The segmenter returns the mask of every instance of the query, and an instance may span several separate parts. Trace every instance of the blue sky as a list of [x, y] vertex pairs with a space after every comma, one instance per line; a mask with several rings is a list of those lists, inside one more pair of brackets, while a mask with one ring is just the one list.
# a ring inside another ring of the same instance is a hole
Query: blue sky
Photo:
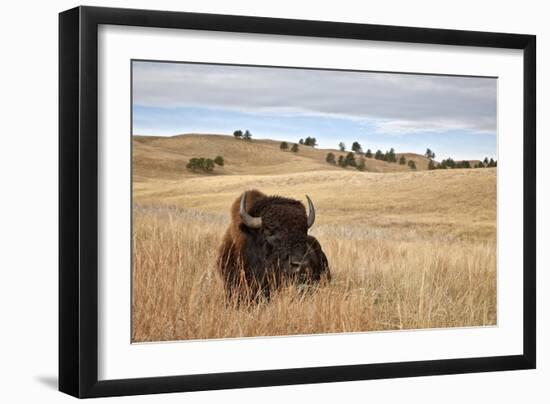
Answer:
[[436, 159], [450, 157], [457, 159], [481, 159], [486, 156], [496, 158], [496, 102], [497, 80], [493, 78], [480, 78], [296, 69], [133, 61], [133, 134], [167, 136], [188, 133], [232, 134], [235, 129], [250, 130], [254, 138], [266, 138], [295, 142], [308, 136], [316, 137], [320, 148], [336, 148], [341, 140], [349, 148], [354, 141], [359, 141], [364, 148], [387, 150], [392, 147], [398, 152], [424, 153], [427, 147], [435, 151]]

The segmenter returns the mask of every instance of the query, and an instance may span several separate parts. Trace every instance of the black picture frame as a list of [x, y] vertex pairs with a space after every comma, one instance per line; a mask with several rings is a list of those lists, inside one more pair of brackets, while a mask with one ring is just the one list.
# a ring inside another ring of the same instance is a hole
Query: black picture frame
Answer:
[[[299, 384], [510, 370], [536, 368], [536, 159], [536, 36], [528, 35], [403, 27], [318, 21], [111, 8], [79, 7], [59, 13], [59, 24], [59, 390], [79, 398]], [[522, 50], [524, 63], [523, 118], [524, 171], [523, 208], [523, 355], [506, 356], [288, 369], [111, 380], [98, 380], [98, 108], [98, 28], [100, 24], [201, 30], [382, 41], [517, 49]]]

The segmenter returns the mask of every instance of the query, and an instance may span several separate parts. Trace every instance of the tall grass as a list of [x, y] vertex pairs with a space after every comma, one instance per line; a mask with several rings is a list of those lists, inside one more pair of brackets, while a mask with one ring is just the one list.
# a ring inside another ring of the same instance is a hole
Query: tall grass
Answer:
[[470, 241], [463, 237], [426, 231], [414, 223], [398, 231], [389, 226], [372, 227], [361, 225], [319, 224], [312, 231], [319, 240], [328, 258], [333, 278], [331, 282], [305, 294], [294, 287], [286, 287], [274, 294], [270, 301], [247, 306], [226, 304], [222, 283], [215, 267], [218, 247], [228, 223], [227, 215], [149, 204], [136, 204], [134, 208], [133, 229], [133, 273], [132, 338], [133, 342], [191, 339], [347, 332], [381, 330], [493, 325], [496, 323], [496, 246], [493, 236]]

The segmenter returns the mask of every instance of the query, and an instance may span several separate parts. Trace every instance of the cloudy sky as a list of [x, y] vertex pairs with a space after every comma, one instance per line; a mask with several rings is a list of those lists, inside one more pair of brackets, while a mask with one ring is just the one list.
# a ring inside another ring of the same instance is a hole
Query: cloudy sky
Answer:
[[133, 61], [133, 134], [169, 136], [186, 133], [201, 133], [232, 134], [235, 129], [250, 130], [254, 138], [267, 138], [295, 142], [308, 136], [316, 137], [321, 148], [336, 148], [341, 140], [349, 147], [357, 139], [365, 148], [387, 150], [392, 147], [397, 151], [423, 153], [428, 147], [436, 152], [436, 158], [470, 159], [496, 156], [496, 108], [497, 80], [493, 78], [460, 77], [298, 69]]

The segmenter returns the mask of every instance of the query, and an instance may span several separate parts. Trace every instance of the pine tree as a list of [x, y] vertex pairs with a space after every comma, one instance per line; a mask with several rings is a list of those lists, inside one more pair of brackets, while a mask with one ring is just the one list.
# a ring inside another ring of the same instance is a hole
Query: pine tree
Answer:
[[339, 146], [339, 150], [342, 152], [346, 151], [345, 150], [345, 144], [342, 142], [340, 142], [338, 146]]
[[399, 164], [401, 165], [405, 165], [406, 163], [406, 159], [404, 155], [401, 155], [400, 159], [399, 160]]
[[362, 148], [360, 144], [356, 141], [352, 143], [352, 151], [356, 153], [362, 153]]
[[392, 147], [389, 152], [388, 150], [385, 155], [385, 161], [392, 162], [396, 162], [397, 160], [395, 155], [395, 151]]
[[297, 153], [299, 150], [298, 144], [293, 144], [291, 148], [291, 151], [295, 153]]
[[284, 141], [280, 143], [280, 149], [284, 151], [287, 150], [288, 150], [289, 146], [287, 142], [285, 141]]
[[369, 149], [368, 148], [365, 154], [365, 157], [370, 158], [372, 158], [373, 155], [371, 150]]
[[214, 163], [220, 166], [224, 166], [224, 158], [221, 156], [216, 156], [214, 160]]
[[408, 162], [408, 166], [413, 170], [416, 170], [416, 165], [414, 161], [413, 160], [409, 160]]
[[313, 147], [317, 146], [316, 138], [307, 136], [303, 144], [309, 146]]
[[243, 139], [246, 140], [251, 140], [252, 136], [251, 132], [248, 130], [246, 130], [243, 136]]
[[356, 163], [354, 153], [350, 152], [346, 155], [346, 156], [344, 160], [344, 165], [347, 166], [351, 166], [356, 167], [357, 164]]
[[236, 130], [235, 132], [234, 130], [233, 136], [236, 138], [241, 138], [243, 136], [243, 132], [240, 130]]
[[326, 162], [330, 164], [335, 164], [336, 162], [335, 155], [331, 152], [329, 152], [326, 156]]

